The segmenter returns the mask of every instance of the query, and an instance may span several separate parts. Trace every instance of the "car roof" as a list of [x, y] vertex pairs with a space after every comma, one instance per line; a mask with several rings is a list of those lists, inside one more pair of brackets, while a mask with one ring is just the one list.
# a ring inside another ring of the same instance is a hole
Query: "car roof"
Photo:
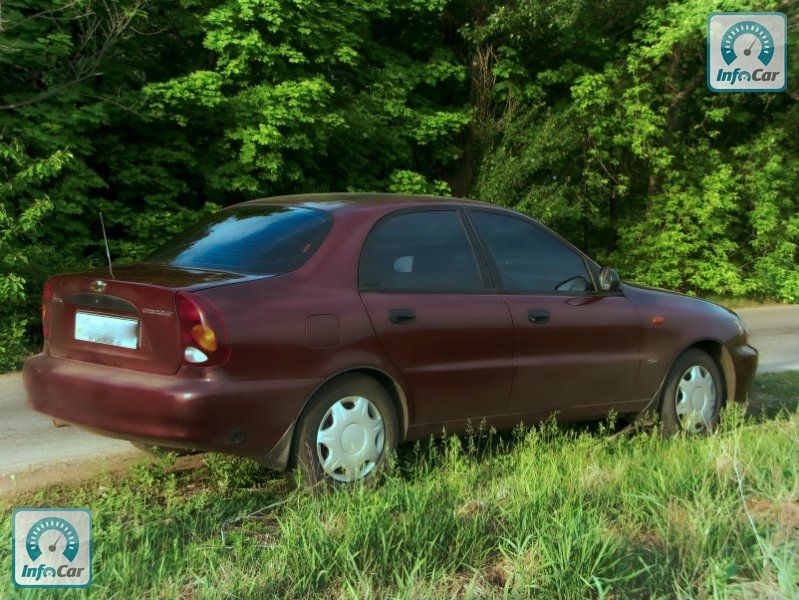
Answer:
[[330, 212], [345, 212], [349, 210], [369, 207], [381, 210], [393, 210], [406, 206], [413, 206], [429, 204], [495, 206], [489, 203], [466, 199], [440, 196], [408, 194], [374, 193], [357, 193], [343, 192], [341, 193], [321, 193], [286, 195], [256, 199], [240, 203], [233, 206], [262, 205], [280, 205], [313, 208]]
[[[340, 193], [316, 193], [276, 196], [250, 200], [227, 207], [261, 205], [278, 205], [304, 207], [332, 213], [358, 213], [369, 212], [380, 215], [404, 208], [429, 205], [436, 206], [465, 206], [486, 207], [514, 214], [519, 214], [506, 207], [486, 202], [461, 198], [429, 195], [357, 192], [342, 192]], [[553, 235], [584, 257], [598, 268], [598, 264], [569, 241], [536, 221], [539, 227], [543, 227]]]

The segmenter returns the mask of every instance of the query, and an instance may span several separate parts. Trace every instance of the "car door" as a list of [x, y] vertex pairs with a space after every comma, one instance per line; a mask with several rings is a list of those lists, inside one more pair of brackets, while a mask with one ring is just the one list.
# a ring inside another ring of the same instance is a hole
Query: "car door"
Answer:
[[490, 276], [472, 234], [468, 234], [460, 210], [425, 208], [392, 213], [378, 222], [365, 241], [359, 269], [360, 294], [380, 343], [387, 356], [403, 374], [413, 399], [414, 422], [431, 423], [502, 414], [509, 398], [513, 374], [513, 325], [507, 305], [490, 284]]
[[621, 412], [636, 401], [632, 394], [639, 367], [640, 336], [638, 315], [630, 301], [620, 292], [604, 294], [594, 290], [593, 280], [584, 257], [564, 241], [531, 219], [504, 211], [469, 209], [469, 214], [503, 296], [511, 311], [515, 334], [514, 356], [515, 368], [514, 384], [507, 407], [507, 413], [521, 413], [566, 411], [577, 415], [590, 416], [603, 414], [611, 407]]

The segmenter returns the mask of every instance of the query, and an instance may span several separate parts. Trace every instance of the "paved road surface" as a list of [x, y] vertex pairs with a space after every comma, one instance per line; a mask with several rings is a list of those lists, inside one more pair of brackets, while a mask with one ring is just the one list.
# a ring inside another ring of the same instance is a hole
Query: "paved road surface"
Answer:
[[[25, 403], [22, 383], [20, 374], [0, 375], [0, 492], [3, 488], [3, 482], [28, 472], [69, 463], [73, 466], [76, 461], [101, 458], [110, 461], [117, 461], [141, 454], [128, 443], [87, 433], [75, 427], [55, 428], [51, 420], [28, 409]], [[753, 345], [760, 350], [760, 371], [766, 372], [799, 369], [799, 305], [743, 309], [739, 311], [749, 325]]]
[[760, 352], [758, 372], [774, 372], [790, 370], [799, 370], [799, 304], [788, 306], [775, 306], [741, 309], [736, 312], [748, 323], [750, 334], [750, 343]]
[[52, 420], [28, 408], [25, 402], [21, 374], [0, 375], [0, 489], [3, 489], [3, 480], [14, 474], [67, 462], [73, 462], [90, 458], [109, 458], [141, 454], [129, 442], [94, 435], [74, 427], [55, 427]]

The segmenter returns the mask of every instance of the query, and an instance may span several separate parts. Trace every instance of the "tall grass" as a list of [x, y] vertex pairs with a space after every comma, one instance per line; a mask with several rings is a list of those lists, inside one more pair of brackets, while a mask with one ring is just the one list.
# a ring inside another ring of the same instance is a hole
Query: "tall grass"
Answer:
[[[78, 488], [51, 489], [15, 501], [14, 506], [88, 506], [94, 510], [95, 573], [91, 596], [119, 598], [176, 597], [186, 598], [347, 597], [490, 597], [595, 598], [799, 597], [799, 416], [785, 415], [757, 424], [737, 410], [726, 411], [723, 428], [711, 437], [662, 439], [656, 430], [613, 436], [607, 427], [559, 427], [552, 423], [502, 436], [483, 431], [402, 448], [379, 485], [322, 493], [291, 489], [281, 477], [266, 476], [247, 463], [212, 456], [203, 467], [188, 473], [172, 473], [161, 464], [142, 465], [121, 481], [106, 478]], [[14, 591], [8, 576], [0, 580], [0, 596], [55, 597], [53, 592]], [[0, 548], [0, 569], [10, 575], [10, 545]], [[5, 507], [0, 538], [10, 540], [9, 506]]]

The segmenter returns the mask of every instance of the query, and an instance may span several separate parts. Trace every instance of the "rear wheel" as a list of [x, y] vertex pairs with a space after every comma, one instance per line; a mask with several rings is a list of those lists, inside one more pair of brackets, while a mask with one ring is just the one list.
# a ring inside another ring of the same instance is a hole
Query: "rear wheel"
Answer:
[[712, 431], [717, 423], [722, 401], [722, 385], [720, 372], [716, 363], [710, 355], [700, 349], [690, 349], [679, 357], [672, 368], [663, 393], [661, 405], [661, 415], [664, 433], [675, 434], [682, 431], [688, 434], [706, 434]]
[[384, 464], [387, 456], [396, 446], [398, 441], [398, 421], [396, 411], [390, 396], [383, 386], [373, 379], [363, 375], [353, 375], [340, 378], [325, 385], [315, 394], [297, 424], [292, 453], [294, 464], [299, 470], [303, 482], [309, 486], [323, 481], [334, 486], [375, 479]]

